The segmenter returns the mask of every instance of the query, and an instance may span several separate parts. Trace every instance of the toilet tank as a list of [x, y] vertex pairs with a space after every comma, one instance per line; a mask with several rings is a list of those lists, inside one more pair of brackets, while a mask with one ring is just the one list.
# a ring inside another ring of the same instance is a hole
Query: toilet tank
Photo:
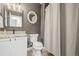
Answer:
[[31, 42], [33, 42], [37, 41], [39, 34], [30, 34], [30, 38]]

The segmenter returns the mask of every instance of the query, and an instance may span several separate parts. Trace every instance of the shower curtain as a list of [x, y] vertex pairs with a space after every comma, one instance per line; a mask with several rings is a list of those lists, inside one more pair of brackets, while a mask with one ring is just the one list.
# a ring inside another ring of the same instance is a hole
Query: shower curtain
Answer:
[[45, 36], [44, 38], [46, 39], [44, 39], [45, 41], [45, 46], [49, 51], [50, 52], [55, 55], [60, 55], [60, 4], [52, 3], [54, 4], [49, 4], [47, 8], [45, 10], [45, 14], [46, 12], [45, 17], [45, 34], [44, 32]]
[[[59, 3], [52, 3], [51, 5], [51, 2], [48, 6], [47, 8], [46, 6], [45, 13], [45, 25], [44, 40], [44, 46], [53, 54], [57, 56], [60, 56], [61, 54], [61, 48], [64, 48], [62, 47], [61, 46], [61, 40], [60, 35], [61, 37], [60, 32], [61, 34], [60, 29], [61, 31], [60, 24], [61, 23], [60, 20], [61, 19], [60, 16], [61, 16], [60, 7], [61, 7]], [[66, 17], [65, 15], [66, 20], [65, 18], [66, 22], [65, 27], [66, 28], [66, 32], [63, 34], [67, 34], [65, 36], [65, 52], [66, 56], [74, 56], [78, 53], [75, 52], [79, 52], [76, 50], [79, 50], [77, 47], [78, 47], [77, 40], [78, 42], [78, 37], [77, 39], [78, 35], [78, 32], [77, 34], [78, 30], [78, 4], [75, 4], [71, 3], [69, 4], [65, 4], [65, 11], [66, 9], [65, 13]]]
[[78, 21], [77, 23], [78, 19], [78, 8], [77, 4], [72, 4], [74, 3], [70, 4], [65, 4], [66, 6], [65, 5], [66, 13], [66, 55], [69, 56], [75, 56], [76, 51], [76, 47], [77, 35], [77, 27]]

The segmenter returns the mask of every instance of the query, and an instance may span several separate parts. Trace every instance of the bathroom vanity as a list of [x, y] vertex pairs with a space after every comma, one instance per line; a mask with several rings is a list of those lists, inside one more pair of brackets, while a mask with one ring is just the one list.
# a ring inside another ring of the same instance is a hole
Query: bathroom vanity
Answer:
[[11, 34], [9, 35], [5, 36], [7, 37], [0, 37], [0, 56], [27, 56], [27, 36], [25, 35], [20, 34], [22, 35], [19, 34], [17, 35], [18, 34], [13, 35], [15, 34]]

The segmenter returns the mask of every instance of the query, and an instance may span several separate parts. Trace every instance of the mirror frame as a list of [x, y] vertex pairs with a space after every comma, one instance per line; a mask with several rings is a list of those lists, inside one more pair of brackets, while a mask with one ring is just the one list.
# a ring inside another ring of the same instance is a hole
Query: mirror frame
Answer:
[[[13, 30], [14, 29], [17, 30], [17, 31], [20, 30], [20, 31], [23, 31], [23, 26], [24, 24], [23, 24], [23, 19], [24, 19], [23, 15], [24, 15], [23, 11], [21, 12], [12, 11], [12, 10], [5, 9], [5, 13], [6, 15], [5, 15], [5, 21], [6, 21], [5, 23], [5, 28], [6, 30]], [[22, 16], [22, 27], [11, 27], [9, 21], [10, 20], [10, 13], [12, 13], [13, 15]], [[6, 20], [7, 20], [7, 21]], [[7, 24], [7, 25], [6, 24]]]
[[0, 25], [0, 28], [4, 28], [4, 20], [2, 15], [1, 14], [0, 12], [0, 20], [2, 21], [0, 21], [2, 25], [1, 27]]
[[[37, 15], [34, 11], [30, 11], [29, 13], [28, 11], [27, 18], [29, 22], [29, 23], [34, 24], [37, 22]], [[30, 17], [30, 14], [34, 15], [34, 17], [33, 21], [31, 21], [29, 15]]]

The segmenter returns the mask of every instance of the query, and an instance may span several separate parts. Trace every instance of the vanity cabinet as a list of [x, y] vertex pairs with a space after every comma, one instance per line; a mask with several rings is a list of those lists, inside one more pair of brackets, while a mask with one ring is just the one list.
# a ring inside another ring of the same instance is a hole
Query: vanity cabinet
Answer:
[[11, 54], [10, 49], [11, 48], [10, 44], [11, 44], [9, 39], [0, 39], [0, 56], [9, 56]]
[[1, 55], [4, 56], [27, 56], [27, 37], [14, 37], [14, 38], [0, 39], [0, 57]]
[[27, 37], [18, 37], [14, 38], [10, 38], [12, 39], [11, 44], [12, 48], [11, 46], [12, 50], [11, 48], [12, 52], [12, 55], [19, 56], [26, 56], [27, 54]]

